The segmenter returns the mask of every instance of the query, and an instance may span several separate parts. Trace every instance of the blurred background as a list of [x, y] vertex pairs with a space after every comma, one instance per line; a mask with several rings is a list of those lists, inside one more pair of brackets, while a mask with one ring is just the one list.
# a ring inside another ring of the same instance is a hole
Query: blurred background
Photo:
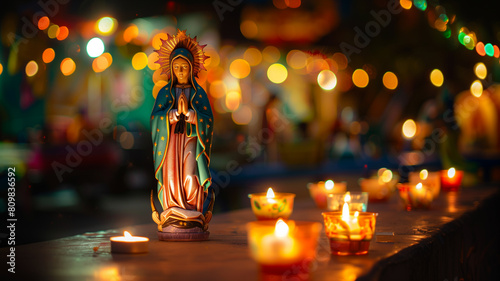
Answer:
[[[264, 191], [269, 185], [280, 191], [294, 191], [300, 199], [308, 196], [306, 183], [330, 178], [348, 182], [348, 189], [357, 190], [359, 177], [368, 177], [384, 166], [405, 181], [408, 172], [423, 166], [433, 171], [454, 166], [465, 171], [464, 186], [499, 182], [500, 140], [499, 136], [500, 82], [500, 24], [497, 13], [488, 1], [362, 0], [275, 0], [153, 1], [41, 0], [37, 1], [10, 1], [1, 11], [0, 80], [0, 209], [3, 218], [7, 218], [8, 196], [8, 167], [15, 167], [15, 206], [17, 243], [21, 244], [142, 223], [152, 223], [149, 202], [150, 191], [155, 188], [149, 118], [156, 94], [168, 81], [158, 70], [156, 49], [167, 36], [183, 29], [203, 45], [209, 58], [197, 81], [209, 94], [215, 118], [211, 166], [216, 199], [215, 214], [250, 206], [247, 193]], [[8, 232], [0, 229], [0, 238], [3, 246]]]

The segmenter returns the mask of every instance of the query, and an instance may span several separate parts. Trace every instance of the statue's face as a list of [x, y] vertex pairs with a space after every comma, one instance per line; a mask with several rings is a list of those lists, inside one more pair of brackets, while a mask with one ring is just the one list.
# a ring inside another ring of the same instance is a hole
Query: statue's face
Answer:
[[177, 79], [178, 83], [183, 84], [187, 83], [188, 81], [189, 76], [190, 72], [190, 65], [187, 60], [186, 60], [182, 58], [178, 58], [173, 60], [172, 65], [173, 71]]

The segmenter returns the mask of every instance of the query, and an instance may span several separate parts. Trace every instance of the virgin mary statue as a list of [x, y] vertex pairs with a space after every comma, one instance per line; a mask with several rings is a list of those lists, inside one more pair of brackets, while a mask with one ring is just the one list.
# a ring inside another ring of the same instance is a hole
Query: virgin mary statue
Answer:
[[200, 46], [196, 40], [186, 35], [185, 31], [180, 31], [174, 36], [168, 35], [167, 40], [162, 40], [161, 48], [157, 52], [159, 56], [158, 64], [168, 79], [168, 84], [159, 91], [151, 115], [151, 124], [153, 147], [153, 154], [158, 197], [163, 209], [161, 215], [155, 208], [152, 191], [151, 196], [151, 204], [153, 212], [153, 219], [158, 225], [158, 235], [160, 240], [204, 240], [208, 238], [208, 224], [212, 216], [213, 203], [215, 198], [213, 192], [209, 195], [208, 191], [211, 184], [211, 177], [209, 168], [213, 131], [213, 115], [207, 95], [203, 88], [199, 86], [195, 79], [200, 70], [205, 70], [203, 63], [208, 58], [203, 51], [204, 46]]

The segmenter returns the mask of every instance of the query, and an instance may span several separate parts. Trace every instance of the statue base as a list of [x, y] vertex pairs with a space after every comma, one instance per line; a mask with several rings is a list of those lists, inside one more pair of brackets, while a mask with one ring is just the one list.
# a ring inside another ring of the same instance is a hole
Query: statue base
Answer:
[[157, 233], [160, 241], [170, 241], [174, 242], [179, 241], [179, 242], [186, 241], [184, 242], [191, 241], [203, 241], [208, 240], [210, 232], [209, 231], [205, 231], [198, 227], [190, 228], [179, 228], [172, 226], [168, 226], [161, 229], [164, 231], [158, 231]]

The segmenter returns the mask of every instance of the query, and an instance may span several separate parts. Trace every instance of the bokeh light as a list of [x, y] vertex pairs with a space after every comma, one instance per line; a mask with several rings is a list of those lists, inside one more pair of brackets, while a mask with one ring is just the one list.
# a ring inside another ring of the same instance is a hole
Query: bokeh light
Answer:
[[168, 39], [168, 35], [166, 33], [162, 32], [160, 32], [153, 36], [153, 38], [151, 42], [152, 47], [157, 50], [159, 50], [162, 43], [161, 39], [166, 40]]
[[437, 87], [441, 87], [444, 81], [444, 77], [442, 73], [439, 69], [435, 69], [431, 71], [430, 76], [430, 80], [433, 85]]
[[486, 55], [491, 56], [495, 55], [494, 54], [494, 49], [492, 44], [490, 43], [486, 43], [488, 44], [485, 44], [484, 48]]
[[317, 78], [317, 82], [320, 87], [325, 90], [330, 90], [334, 89], [337, 83], [337, 78], [335, 74], [330, 70], [323, 70], [318, 74]]
[[69, 29], [65, 26], [63, 26], [59, 28], [59, 31], [56, 37], [57, 39], [57, 40], [61, 41], [67, 38], [69, 34]]
[[52, 25], [48, 28], [48, 32], [47, 33], [49, 38], [54, 39], [58, 36], [59, 32], [59, 26], [57, 25]]
[[210, 84], [209, 92], [212, 97], [216, 98], [220, 98], [224, 97], [227, 91], [227, 88], [225, 84], [222, 80], [217, 80]]
[[53, 61], [55, 57], [55, 51], [51, 48], [46, 48], [42, 54], [42, 59], [44, 63], [49, 63]]
[[383, 76], [383, 83], [386, 88], [392, 90], [396, 89], [398, 85], [398, 79], [396, 75], [392, 72], [388, 71]]
[[230, 72], [233, 77], [240, 79], [242, 79], [246, 77], [250, 74], [250, 66], [248, 62], [246, 60], [242, 59], [235, 59], [230, 65]]
[[116, 29], [116, 19], [115, 19], [111, 17], [103, 17], [97, 21], [95, 27], [95, 31], [100, 34], [106, 36], [112, 34]]
[[417, 126], [414, 120], [410, 119], [409, 119], [405, 121], [402, 127], [402, 131], [403, 137], [407, 139], [411, 139], [415, 136], [417, 128]]
[[137, 26], [133, 24], [131, 24], [131, 25], [127, 27], [123, 33], [123, 38], [126, 43], [129, 43], [139, 35], [139, 30]]
[[263, 49], [262, 54], [264, 60], [270, 63], [272, 63], [276, 62], [280, 59], [281, 55], [279, 49], [273, 46], [268, 46]]
[[274, 83], [279, 84], [283, 82], [287, 79], [288, 73], [286, 67], [281, 64], [277, 63], [275, 63], [270, 66], [267, 71], [267, 75], [269, 80]]
[[44, 30], [48, 28], [50, 24], [50, 21], [48, 17], [46, 16], [41, 17], [38, 21], [38, 25], [37, 23], [39, 29], [42, 30]]
[[476, 97], [480, 97], [482, 95], [483, 91], [483, 87], [481, 81], [477, 80], [476, 80], [471, 84], [470, 89], [471, 93]]
[[208, 47], [206, 47], [206, 51], [205, 52], [208, 57], [209, 55], [209, 58], [205, 61], [205, 65], [206, 67], [209, 71], [218, 66], [219, 66], [220, 62], [220, 57], [218, 53], [215, 49]]
[[301, 5], [301, 0], [285, 0], [286, 5], [290, 8], [299, 8]]
[[343, 53], [337, 52], [332, 57], [333, 60], [337, 63], [338, 67], [339, 70], [343, 70], [347, 68], [348, 64], [348, 60], [346, 56]]
[[426, 180], [428, 177], [428, 170], [426, 169], [424, 169], [420, 171], [419, 176], [421, 180]]
[[25, 68], [26, 75], [29, 77], [31, 77], [35, 75], [38, 71], [38, 64], [33, 60], [32, 60], [28, 62]]
[[368, 85], [369, 81], [369, 77], [366, 71], [362, 69], [357, 69], [353, 72], [352, 77], [353, 84], [360, 88], [364, 88]]
[[148, 56], [143, 52], [139, 52], [135, 54], [132, 59], [132, 65], [135, 70], [140, 70], [145, 68], [148, 64]]
[[245, 52], [243, 56], [244, 59], [248, 62], [250, 66], [255, 66], [261, 63], [262, 59], [262, 55], [260, 51], [257, 48], [253, 47], [249, 47]]
[[307, 54], [299, 50], [291, 50], [287, 55], [286, 60], [288, 65], [294, 69], [302, 69], [306, 66], [307, 58]]
[[276, 8], [281, 9], [286, 9], [287, 7], [287, 3], [286, 5], [285, 0], [273, 0], [273, 3]]
[[105, 50], [104, 43], [101, 38], [95, 37], [94, 36], [87, 44], [87, 52], [90, 57], [95, 58], [103, 54], [104, 50]]
[[413, 2], [416, 8], [422, 11], [425, 11], [427, 7], [427, 1], [425, 0], [413, 0]]
[[403, 6], [403, 8], [408, 10], [412, 7], [412, 3], [413, 4], [411, 0], [400, 0], [400, 4], [402, 8]]
[[228, 110], [228, 111], [232, 112], [237, 110], [239, 108], [241, 101], [241, 96], [240, 92], [236, 91], [231, 91], [226, 94], [225, 105]]
[[478, 42], [476, 45], [476, 51], [480, 56], [484, 56], [486, 55], [484, 43], [482, 42]]
[[97, 73], [101, 72], [107, 69], [112, 63], [112, 57], [110, 53], [105, 53], [100, 56], [94, 59], [92, 66], [93, 70]]
[[159, 69], [160, 65], [155, 61], [158, 61], [159, 57], [158, 53], [156, 52], [152, 52], [148, 57], [148, 66], [151, 70], [155, 70]]
[[253, 39], [253, 38], [257, 37], [258, 33], [258, 27], [256, 23], [254, 21], [250, 20], [244, 20], [240, 25], [240, 30], [243, 35], [244, 36], [249, 39]]
[[123, 149], [130, 149], [134, 146], [134, 142], [135, 142], [133, 134], [127, 131], [120, 133], [119, 142], [120, 144]]
[[474, 66], [474, 71], [476, 75], [479, 79], [485, 79], [487, 75], [487, 70], [485, 65], [481, 61]]
[[252, 120], [252, 111], [250, 107], [246, 105], [243, 105], [237, 110], [232, 113], [232, 119], [235, 124], [240, 125], [245, 125], [249, 124]]
[[3, 66], [0, 62], [0, 76], [2, 74], [3, 70]]
[[76, 65], [74, 61], [70, 58], [66, 58], [64, 59], [63, 59], [60, 65], [61, 73], [62, 71], [63, 75], [68, 76], [72, 74], [73, 74], [76, 69]]
[[380, 177], [380, 180], [385, 183], [389, 183], [392, 179], [393, 178], [393, 174], [391, 170], [387, 169], [385, 169], [382, 173]]

